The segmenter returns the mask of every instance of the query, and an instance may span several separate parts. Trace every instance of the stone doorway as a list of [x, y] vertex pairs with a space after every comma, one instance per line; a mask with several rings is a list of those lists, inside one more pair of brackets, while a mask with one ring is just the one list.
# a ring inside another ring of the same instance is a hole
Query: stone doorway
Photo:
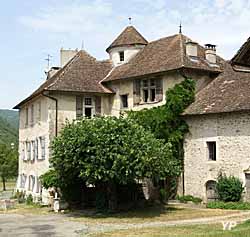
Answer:
[[217, 199], [216, 185], [216, 181], [210, 180], [206, 182], [206, 192], [207, 202], [214, 201]]

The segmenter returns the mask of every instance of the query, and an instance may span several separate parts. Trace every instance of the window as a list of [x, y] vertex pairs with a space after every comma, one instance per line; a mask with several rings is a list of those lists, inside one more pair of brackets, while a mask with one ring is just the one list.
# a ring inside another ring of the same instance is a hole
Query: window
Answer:
[[27, 177], [25, 174], [21, 174], [21, 177], [20, 188], [25, 188], [26, 181]]
[[25, 110], [25, 126], [28, 126], [29, 122], [29, 110], [27, 107]]
[[208, 159], [212, 161], [216, 161], [216, 142], [212, 141], [214, 142], [207, 142], [208, 152]]
[[143, 102], [147, 103], [148, 102], [155, 102], [156, 100], [156, 84], [155, 79], [149, 79], [145, 80], [142, 80], [142, 98]]
[[95, 113], [94, 108], [94, 102], [92, 97], [85, 97], [84, 100], [84, 116], [88, 118], [89, 118], [93, 117]]
[[125, 95], [121, 95], [121, 108], [128, 108], [128, 95], [127, 94]]
[[41, 159], [44, 160], [45, 158], [46, 153], [45, 148], [45, 137], [40, 137], [40, 141], [41, 153]]
[[119, 54], [120, 62], [123, 62], [125, 58], [124, 57], [124, 51], [120, 51]]
[[31, 125], [35, 124], [34, 123], [34, 106], [32, 103], [31, 108]]

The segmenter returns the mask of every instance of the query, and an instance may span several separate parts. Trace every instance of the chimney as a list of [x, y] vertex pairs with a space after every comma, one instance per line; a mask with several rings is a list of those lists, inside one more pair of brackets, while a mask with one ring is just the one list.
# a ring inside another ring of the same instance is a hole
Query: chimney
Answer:
[[60, 53], [60, 66], [62, 67], [66, 65], [77, 53], [78, 51], [76, 48], [75, 50], [67, 49], [69, 50], [61, 48]]
[[216, 45], [210, 44], [205, 44], [205, 57], [208, 62], [212, 64], [216, 64]]
[[198, 55], [198, 44], [195, 42], [191, 41], [187, 41], [186, 44], [186, 55], [192, 57], [197, 57]]

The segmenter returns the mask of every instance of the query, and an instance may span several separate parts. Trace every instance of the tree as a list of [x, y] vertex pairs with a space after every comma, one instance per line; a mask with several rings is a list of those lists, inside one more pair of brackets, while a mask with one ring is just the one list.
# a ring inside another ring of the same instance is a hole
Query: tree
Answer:
[[12, 178], [17, 176], [18, 168], [18, 153], [15, 147], [4, 145], [6, 144], [0, 144], [0, 175], [2, 179], [3, 185], [3, 191], [7, 190], [6, 189], [6, 182], [8, 178]]
[[107, 196], [109, 201], [108, 205], [110, 209], [115, 210], [117, 205], [116, 191], [117, 185], [134, 183], [137, 180], [147, 178], [162, 179], [170, 175], [177, 175], [179, 171], [179, 165], [178, 161], [172, 158], [172, 154], [171, 145], [160, 139], [156, 139], [153, 134], [142, 127], [129, 118], [101, 117], [102, 118], [85, 119], [72, 123], [68, 123], [57, 138], [52, 142], [52, 149], [53, 153], [50, 161], [59, 178], [62, 191], [67, 190], [69, 191], [70, 187], [75, 181], [80, 179], [85, 184], [94, 184], [97, 188], [99, 184], [105, 184]]

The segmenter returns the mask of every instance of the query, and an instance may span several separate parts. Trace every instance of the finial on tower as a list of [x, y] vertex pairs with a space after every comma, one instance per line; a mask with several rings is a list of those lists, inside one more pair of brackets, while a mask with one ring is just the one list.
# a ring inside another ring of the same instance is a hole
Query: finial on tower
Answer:
[[131, 25], [132, 19], [131, 17], [128, 18], [129, 22], [129, 25]]
[[182, 23], [180, 21], [179, 30], [179, 34], [182, 34]]

